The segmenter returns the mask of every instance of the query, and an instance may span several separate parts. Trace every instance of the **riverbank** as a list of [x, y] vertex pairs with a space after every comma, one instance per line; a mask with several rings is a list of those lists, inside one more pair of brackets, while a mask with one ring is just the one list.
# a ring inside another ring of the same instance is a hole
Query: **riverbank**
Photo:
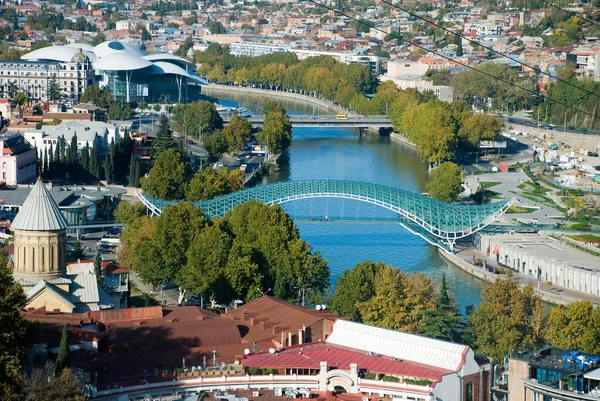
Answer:
[[410, 146], [414, 148], [414, 149], [418, 149], [417, 148], [416, 144], [415, 144], [409, 140], [407, 136], [392, 131], [390, 134], [390, 138], [394, 141], [397, 141]]
[[596, 297], [591, 295], [581, 293], [554, 285], [548, 286], [546, 282], [539, 281], [523, 274], [518, 273], [511, 270], [511, 276], [505, 276], [485, 271], [482, 267], [476, 266], [468, 261], [474, 258], [477, 259], [486, 259], [486, 255], [473, 248], [468, 248], [460, 251], [455, 254], [438, 248], [439, 255], [449, 263], [454, 266], [475, 277], [487, 282], [493, 282], [498, 279], [513, 279], [518, 280], [522, 288], [530, 284], [535, 292], [544, 302], [556, 305], [565, 305], [574, 302], [586, 300], [591, 302], [596, 306], [600, 305], [600, 297]]
[[207, 95], [214, 91], [220, 91], [245, 94], [252, 94], [270, 97], [274, 97], [296, 101], [305, 102], [326, 108], [336, 114], [343, 114], [354, 115], [354, 113], [349, 111], [338, 105], [337, 105], [330, 101], [306, 95], [290, 92], [272, 90], [257, 88], [223, 85], [210, 83], [209, 85], [203, 87], [203, 89]]

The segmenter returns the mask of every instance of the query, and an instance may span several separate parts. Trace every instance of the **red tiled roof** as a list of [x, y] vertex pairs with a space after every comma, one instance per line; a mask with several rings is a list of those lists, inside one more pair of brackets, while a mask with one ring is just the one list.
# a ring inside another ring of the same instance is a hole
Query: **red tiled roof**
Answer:
[[221, 315], [234, 321], [240, 329], [244, 342], [266, 342], [273, 338], [278, 338], [282, 330], [288, 330], [294, 333], [299, 329], [305, 326], [309, 327], [324, 319], [333, 321], [338, 318], [338, 314], [325, 311], [318, 311], [305, 307], [300, 306], [268, 296], [264, 296]]
[[102, 262], [103, 269], [109, 274], [129, 273], [129, 270], [122, 266], [118, 264], [111, 262]]
[[280, 352], [272, 354], [267, 352], [252, 354], [244, 357], [243, 366], [259, 366], [263, 368], [285, 368], [320, 369], [320, 361], [327, 361], [330, 368], [349, 369], [351, 363], [357, 363], [359, 370], [366, 370], [373, 373], [393, 374], [398, 376], [420, 378], [435, 381], [441, 380], [441, 376], [452, 371], [431, 366], [408, 361], [395, 361], [391, 358], [383, 356], [373, 356], [359, 352], [353, 349], [325, 343], [314, 343], [289, 347]]

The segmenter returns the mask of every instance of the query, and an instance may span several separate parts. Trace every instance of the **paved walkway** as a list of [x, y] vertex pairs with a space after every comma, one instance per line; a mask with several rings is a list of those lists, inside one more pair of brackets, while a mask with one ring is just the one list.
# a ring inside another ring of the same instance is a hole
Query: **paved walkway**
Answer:
[[148, 294], [160, 304], [162, 304], [165, 300], [167, 306], [177, 305], [177, 293], [174, 294], [171, 288], [162, 291], [162, 296], [160, 290], [156, 291], [153, 289], [152, 285], [144, 283], [136, 272], [130, 271], [129, 277], [138, 289], [142, 292]]

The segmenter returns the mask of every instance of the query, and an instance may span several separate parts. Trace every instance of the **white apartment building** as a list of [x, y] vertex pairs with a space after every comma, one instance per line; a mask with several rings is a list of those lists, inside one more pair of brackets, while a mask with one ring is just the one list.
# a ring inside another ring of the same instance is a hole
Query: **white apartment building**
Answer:
[[498, 36], [502, 35], [503, 31], [503, 26], [486, 21], [472, 21], [464, 24], [464, 33], [475, 33], [479, 36], [486, 36], [493, 35]]
[[380, 71], [380, 57], [376, 56], [360, 54], [349, 52], [334, 52], [311, 50], [297, 49], [287, 45], [279, 45], [263, 43], [241, 42], [229, 44], [230, 54], [238, 56], [243, 55], [253, 57], [278, 52], [282, 53], [289, 52], [295, 53], [301, 61], [302, 60], [311, 57], [324, 55], [331, 56], [338, 61], [346, 64], [355, 63], [363, 64], [376, 73]]
[[451, 86], [435, 85], [430, 81], [422, 79], [418, 74], [414, 76], [406, 76], [399, 78], [395, 78], [388, 76], [380, 76], [380, 80], [383, 82], [390, 80], [395, 83], [398, 88], [404, 90], [414, 88], [421, 92], [433, 92], [439, 100], [446, 102], [453, 102], [453, 90]]
[[43, 130], [31, 130], [23, 132], [23, 135], [30, 144], [38, 149], [40, 156], [43, 157], [44, 150], [56, 149], [59, 138], [64, 137], [68, 146], [70, 144], [73, 136], [77, 134], [77, 144], [78, 150], [82, 150], [87, 143], [91, 149], [96, 135], [99, 137], [100, 149], [100, 154], [105, 154], [109, 152], [110, 143], [114, 140], [116, 144], [119, 137], [119, 130], [115, 125], [103, 122], [93, 121], [70, 121], [59, 125], [53, 126], [45, 126]]
[[91, 62], [84, 54], [76, 53], [72, 60], [67, 62], [46, 61], [5, 60], [0, 62], [0, 88], [6, 96], [14, 87], [13, 91], [25, 93], [30, 99], [38, 101], [48, 101], [47, 95], [49, 83], [53, 77], [59, 85], [63, 99], [78, 99], [88, 86], [93, 85], [95, 81], [95, 75]]

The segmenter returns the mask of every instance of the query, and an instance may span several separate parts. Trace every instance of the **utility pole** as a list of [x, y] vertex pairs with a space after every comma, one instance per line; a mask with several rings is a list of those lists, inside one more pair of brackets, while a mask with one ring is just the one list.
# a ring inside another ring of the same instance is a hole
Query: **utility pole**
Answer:
[[563, 132], [566, 132], [566, 125], [567, 113], [565, 108], [564, 115], [564, 123]]

